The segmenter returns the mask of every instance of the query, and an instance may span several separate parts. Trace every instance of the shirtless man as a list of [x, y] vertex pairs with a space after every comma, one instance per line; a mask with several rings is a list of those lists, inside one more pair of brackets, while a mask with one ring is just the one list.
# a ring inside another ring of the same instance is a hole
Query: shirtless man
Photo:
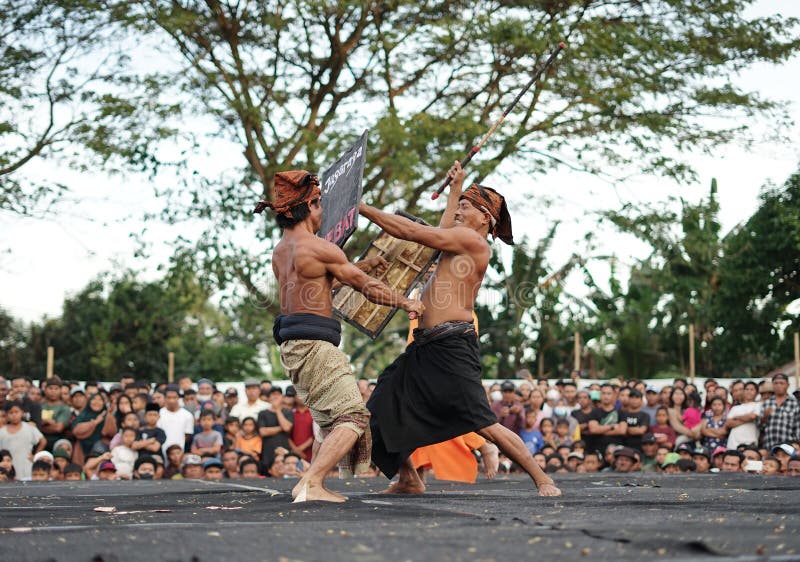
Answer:
[[438, 266], [423, 290], [422, 299], [425, 309], [413, 341], [399, 358], [383, 372], [367, 405], [372, 415], [370, 422], [373, 435], [373, 460], [390, 479], [398, 472], [400, 481], [386, 491], [392, 493], [424, 493], [425, 487], [408, 458], [414, 449], [475, 431], [497, 445], [501, 451], [527, 471], [542, 496], [558, 496], [561, 492], [533, 459], [520, 437], [501, 425], [489, 407], [481, 381], [481, 368], [478, 344], [472, 315], [474, 304], [492, 252], [486, 238], [489, 233], [513, 245], [510, 218], [503, 197], [492, 189], [474, 185], [462, 193], [465, 174], [457, 161], [448, 173], [452, 180], [446, 208], [438, 228], [418, 224], [399, 216], [386, 213], [362, 203], [359, 212], [393, 236], [423, 244], [442, 251]]
[[291, 492], [296, 501], [318, 500], [340, 502], [347, 498], [325, 489], [323, 479], [339, 461], [341, 470], [358, 472], [358, 468], [368, 468], [370, 460], [368, 422], [369, 414], [365, 407], [347, 357], [338, 348], [340, 337], [340, 324], [332, 316], [332, 300], [331, 291], [334, 280], [353, 287], [373, 303], [403, 308], [414, 315], [423, 313], [424, 306], [399, 294], [365, 272], [371, 268], [386, 266], [381, 259], [365, 261], [356, 266], [350, 263], [339, 247], [316, 236], [322, 221], [319, 182], [316, 176], [302, 170], [278, 173], [275, 177], [275, 203], [259, 204], [256, 210], [269, 206], [277, 213], [276, 219], [283, 232], [282, 238], [275, 248], [272, 258], [273, 271], [279, 284], [281, 315], [276, 319], [273, 334], [280, 347], [282, 362], [300, 397], [312, 412], [312, 417], [326, 435], [312, 465]]

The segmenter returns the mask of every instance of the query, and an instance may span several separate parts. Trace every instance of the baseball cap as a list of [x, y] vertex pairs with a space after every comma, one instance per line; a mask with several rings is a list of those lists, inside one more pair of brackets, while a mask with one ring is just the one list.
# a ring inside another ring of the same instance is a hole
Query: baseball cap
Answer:
[[258, 380], [251, 378], [245, 381], [244, 385], [245, 387], [260, 386]]
[[60, 448], [55, 450], [54, 454], [54, 458], [63, 458], [69, 460], [71, 459], [71, 453], [63, 448]]
[[225, 396], [238, 396], [238, 392], [235, 388], [231, 387], [232, 388], [228, 388], [225, 392]]
[[116, 391], [122, 392], [123, 388], [122, 388], [121, 384], [117, 383], [113, 383], [115, 384], [112, 384], [109, 390], [111, 392], [118, 392]]
[[147, 404], [145, 408], [145, 412], [154, 411], [159, 412], [161, 408], [157, 403], [152, 402]]
[[716, 457], [718, 455], [726, 452], [727, 448], [723, 446], [719, 446], [714, 449], [712, 453], [712, 457]]
[[645, 433], [642, 437], [642, 444], [646, 444], [655, 443], [658, 441], [653, 433]]
[[759, 392], [768, 392], [773, 393], [774, 391], [773, 385], [771, 380], [766, 380], [759, 384]]
[[676, 452], [687, 452], [692, 453], [692, 448], [690, 444], [688, 443], [683, 443], [677, 447]]
[[297, 394], [296, 388], [292, 385], [291, 385], [287, 387], [285, 392], [285, 396], [290, 397], [295, 397]]
[[202, 465], [204, 470], [205, 470], [211, 467], [217, 467], [221, 468], [223, 467], [223, 463], [218, 459], [214, 458], [210, 458], [205, 461]]
[[629, 397], [631, 397], [642, 398], [643, 396], [641, 392], [637, 389], [631, 389], [629, 393]]
[[202, 466], [203, 464], [201, 457], [195, 454], [187, 454], [184, 458], [182, 463], [182, 467], [193, 465], [198, 465]]
[[665, 468], [670, 465], [677, 463], [682, 458], [677, 453], [671, 452], [665, 455], [663, 463], [661, 465], [662, 468]]
[[703, 456], [709, 460], [711, 460], [711, 455], [708, 449], [705, 447], [700, 446], [693, 449], [692, 454], [692, 456]]
[[78, 393], [81, 393], [85, 395], [85, 391], [82, 387], [78, 386], [74, 387], [76, 388], [71, 389], [70, 394], [70, 396], [73, 396]]
[[516, 388], [513, 382], [507, 380], [502, 383], [501, 384], [501, 391], [511, 391], [513, 392]]
[[32, 462], [36, 462], [42, 460], [47, 462], [52, 465], [54, 461], [54, 457], [53, 454], [47, 451], [40, 451], [33, 456]]
[[198, 387], [203, 384], [205, 384], [209, 385], [213, 387], [213, 382], [209, 379], [206, 378], [202, 378], [197, 381], [197, 385]]
[[646, 393], [652, 393], [657, 394], [658, 392], [654, 386], [651, 385], [646, 387]]
[[73, 444], [68, 440], [63, 438], [58, 440], [54, 443], [53, 448], [54, 452], [58, 451], [59, 449], [63, 449], [70, 452], [73, 450]]
[[579, 452], [572, 452], [568, 454], [567, 459], [574, 458], [576, 458], [580, 460], [584, 460], [584, 458], [585, 458], [583, 454]]
[[635, 461], [639, 461], [639, 456], [632, 448], [626, 447], [622, 447], [614, 452], [614, 457], [626, 457], [631, 459]]
[[793, 457], [796, 457], [796, 450], [790, 445], [785, 443], [773, 447], [771, 451], [773, 455], [777, 453], [780, 450]]
[[116, 468], [113, 462], [109, 460], [107, 460], [100, 464], [99, 469], [98, 467], [98, 472], [106, 471], [108, 470], [116, 472]]

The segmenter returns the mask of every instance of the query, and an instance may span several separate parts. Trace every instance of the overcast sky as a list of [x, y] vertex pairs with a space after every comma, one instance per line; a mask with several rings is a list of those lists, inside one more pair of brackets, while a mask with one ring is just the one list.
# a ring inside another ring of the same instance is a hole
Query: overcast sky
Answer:
[[[0, 255], [0, 306], [25, 321], [38, 320], [43, 316], [59, 316], [64, 297], [77, 292], [99, 273], [129, 267], [144, 271], [146, 276], [156, 276], [155, 269], [169, 257], [168, 242], [181, 233], [177, 228], [152, 223], [147, 225], [150, 258], [145, 261], [134, 258], [135, 247], [128, 234], [144, 230], [143, 213], [158, 211], [163, 202], [153, 197], [151, 188], [141, 179], [80, 173], [45, 163], [38, 165], [37, 174], [53, 175], [74, 188], [57, 218], [42, 219], [3, 217], [0, 246], [8, 250]], [[721, 147], [713, 156], [689, 155], [688, 160], [699, 173], [699, 183], [687, 187], [661, 178], [638, 177], [621, 184], [613, 184], [579, 172], [562, 171], [535, 178], [507, 189], [517, 238], [526, 233], [533, 240], [539, 239], [556, 217], [563, 223], [548, 259], [555, 270], [581, 245], [577, 243], [587, 231], [595, 230], [594, 210], [620, 207], [625, 202], [635, 203], [665, 201], [672, 196], [695, 202], [707, 195], [712, 177], [718, 180], [722, 223], [725, 232], [747, 218], [757, 209], [759, 191], [766, 182], [782, 184], [800, 163], [800, 128], [796, 124], [790, 134], [791, 142], [785, 144], [759, 143], [751, 151], [738, 146]], [[800, 57], [782, 66], [759, 65], [742, 74], [737, 81], [745, 88], [755, 90], [770, 98], [790, 101], [793, 120], [800, 124]], [[641, 243], [605, 230], [597, 254], [613, 254], [627, 266], [647, 251]], [[800, 18], [800, 1], [764, 0], [753, 14], [779, 13]], [[756, 134], [766, 136], [772, 124], [762, 121], [753, 124]], [[536, 206], [543, 196], [555, 198], [555, 205], [545, 210]], [[581, 279], [573, 275], [568, 284], [569, 291], [580, 293]], [[602, 277], [604, 265], [595, 265]]]

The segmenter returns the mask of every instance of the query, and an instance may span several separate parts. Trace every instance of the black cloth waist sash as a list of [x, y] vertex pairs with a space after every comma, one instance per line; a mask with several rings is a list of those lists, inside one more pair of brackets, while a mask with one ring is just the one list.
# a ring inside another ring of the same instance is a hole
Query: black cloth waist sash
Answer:
[[340, 345], [341, 337], [341, 327], [339, 322], [335, 319], [308, 313], [295, 313], [297, 314], [281, 315], [277, 316], [273, 325], [273, 337], [278, 345], [290, 340], [317, 340], [326, 341], [336, 346]]
[[373, 460], [387, 477], [393, 477], [407, 457], [417, 448], [448, 440], [496, 424], [497, 418], [490, 408], [481, 377], [481, 365], [477, 335], [471, 322], [448, 322], [428, 329], [415, 331], [415, 339], [409, 344], [404, 353], [381, 374], [366, 406], [371, 412], [370, 424], [373, 440]]

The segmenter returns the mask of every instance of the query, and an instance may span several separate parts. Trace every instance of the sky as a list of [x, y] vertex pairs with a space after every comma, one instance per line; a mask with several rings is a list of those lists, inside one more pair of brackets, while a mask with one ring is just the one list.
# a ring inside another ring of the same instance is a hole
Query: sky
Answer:
[[[157, 267], [169, 260], [170, 248], [165, 242], [185, 233], [177, 227], [142, 222], [144, 213], [159, 211], [164, 202], [154, 197], [152, 188], [141, 178], [76, 172], [49, 162], [39, 162], [34, 174], [55, 177], [74, 187], [56, 217], [36, 218], [0, 217], [3, 223], [0, 229], [0, 307], [26, 322], [59, 315], [65, 298], [75, 294], [100, 273], [131, 268], [142, 271], [145, 278], [158, 276]], [[749, 217], [758, 207], [758, 195], [765, 183], [782, 184], [800, 162], [800, 56], [780, 66], [758, 65], [740, 74], [737, 83], [771, 98], [789, 101], [795, 126], [789, 132], [790, 142], [778, 145], [772, 142], [757, 143], [750, 150], [738, 145], [721, 146], [713, 155], [690, 154], [685, 157], [700, 175], [697, 184], [680, 185], [668, 179], [640, 176], [615, 185], [585, 173], [563, 170], [514, 184], [518, 191], [507, 193], [518, 239], [524, 235], [538, 241], [556, 216], [563, 222], [548, 258], [553, 269], [558, 269], [580, 245], [585, 232], [596, 229], [595, 210], [618, 208], [627, 201], [638, 204], [665, 201], [671, 196], [694, 202], [708, 195], [711, 179], [716, 177], [719, 187], [720, 219], [725, 233]], [[600, 244], [595, 253], [616, 256], [622, 266], [631, 264], [648, 253], [645, 245], [607, 229], [598, 231]], [[752, 11], [753, 16], [777, 13], [800, 18], [800, 2], [763, 0]], [[146, 230], [150, 256], [145, 260], [135, 258], [136, 247], [129, 234]], [[756, 135], [768, 136], [772, 124], [763, 120], [752, 122]], [[583, 287], [578, 274], [567, 280], [567, 291], [579, 295]], [[591, 266], [596, 277], [603, 278], [608, 264], [599, 261]], [[555, 199], [552, 207], [543, 210], [537, 203], [543, 195]]]

